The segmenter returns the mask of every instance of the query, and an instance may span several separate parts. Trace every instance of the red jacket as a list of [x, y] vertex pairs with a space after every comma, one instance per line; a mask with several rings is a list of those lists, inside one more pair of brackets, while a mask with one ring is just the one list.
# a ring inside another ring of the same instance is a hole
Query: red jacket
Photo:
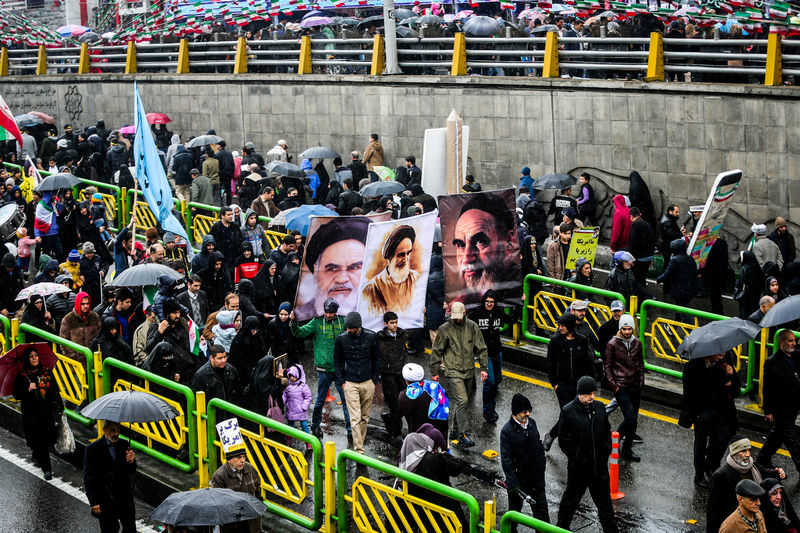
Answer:
[[614, 209], [612, 227], [612, 233], [610, 246], [612, 251], [624, 250], [628, 248], [629, 244], [629, 236], [631, 225], [630, 214], [630, 210], [626, 205], [624, 196], [620, 195], [616, 195], [613, 199]]
[[250, 279], [254, 278], [258, 272], [261, 266], [261, 264], [257, 262], [251, 262], [247, 263], [243, 263], [237, 266], [235, 270], [235, 278], [234, 282], [237, 283], [243, 278]]

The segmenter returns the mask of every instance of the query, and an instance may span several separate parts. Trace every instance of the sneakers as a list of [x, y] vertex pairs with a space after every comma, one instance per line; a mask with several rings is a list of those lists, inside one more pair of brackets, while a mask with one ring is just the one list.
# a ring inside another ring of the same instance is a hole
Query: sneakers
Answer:
[[475, 446], [475, 442], [471, 439], [470, 440], [469, 436], [465, 433], [460, 436], [459, 441], [460, 446], [464, 448], [470, 448]]
[[549, 452], [551, 448], [554, 441], [553, 437], [551, 436], [549, 432], [547, 432], [544, 436], [542, 444], [543, 445], [543, 449], [547, 452]]

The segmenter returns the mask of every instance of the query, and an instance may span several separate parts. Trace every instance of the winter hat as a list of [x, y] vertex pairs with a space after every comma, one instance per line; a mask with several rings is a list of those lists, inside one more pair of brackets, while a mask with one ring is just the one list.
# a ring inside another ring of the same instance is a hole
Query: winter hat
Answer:
[[628, 327], [635, 328], [635, 325], [633, 317], [629, 314], [623, 314], [620, 318], [619, 325], [620, 329], [624, 327]]
[[622, 302], [618, 300], [613, 300], [610, 305], [610, 309], [612, 312], [617, 310], [624, 311], [624, 305]]
[[362, 327], [362, 318], [360, 314], [356, 311], [351, 311], [346, 315], [345, 322], [345, 326], [347, 329], [360, 328]]
[[163, 240], [164, 244], [170, 243], [171, 242], [175, 243], [175, 234], [171, 232], [166, 232], [164, 235]]
[[91, 203], [102, 203], [102, 197], [100, 193], [94, 193], [91, 198]]
[[408, 363], [403, 367], [402, 371], [402, 375], [404, 379], [410, 382], [418, 382], [424, 380], [424, 370], [422, 366], [414, 363]]
[[164, 300], [163, 307], [163, 314], [165, 317], [169, 314], [176, 311], [180, 311], [180, 305], [176, 300], [172, 298], [167, 298], [169, 299]]
[[529, 167], [528, 168], [527, 166], [522, 168], [522, 174], [528, 176], [529, 176], [531, 171]]
[[410, 217], [415, 216], [422, 213], [418, 206], [409, 206], [406, 210], [406, 215]]
[[736, 495], [744, 497], [757, 499], [764, 496], [766, 492], [761, 486], [750, 479], [743, 479], [736, 484]]
[[531, 403], [527, 397], [517, 392], [512, 398], [511, 405], [511, 413], [516, 414], [520, 413], [524, 411], [531, 411], [532, 407]]
[[776, 228], [785, 227], [787, 226], [787, 223], [784, 217], [777, 217], [775, 220], [775, 226]]
[[12, 188], [15, 184], [15, 183], [14, 179], [9, 177], [5, 182], [6, 187], [7, 186], [12, 186]]
[[73, 280], [73, 279], [70, 275], [64, 274], [60, 274], [55, 278], [54, 282], [60, 284], [66, 282], [70, 282], [70, 284]]
[[96, 251], [94, 244], [90, 242], [87, 242], [83, 244], [83, 250], [84, 254], [87, 253], [95, 253]]
[[61, 148], [65, 148], [68, 146], [68, 142], [66, 139], [62, 139], [57, 141], [57, 147]]
[[766, 235], [766, 225], [762, 224], [755, 224], [755, 223], [751, 226], [751, 230], [754, 234], [759, 235]]
[[237, 151], [233, 151], [232, 154], [232, 156], [234, 159], [240, 157], [240, 153]]
[[566, 216], [572, 220], [574, 220], [577, 218], [578, 214], [576, 210], [574, 208], [570, 207], [562, 211], [562, 215]]
[[577, 318], [573, 314], [566, 313], [558, 318], [557, 321], [558, 325], [566, 327], [568, 331], [574, 331], [577, 322]]
[[18, 238], [22, 238], [27, 236], [27, 230], [25, 227], [21, 227], [17, 229], [16, 234]]
[[590, 376], [583, 376], [578, 380], [577, 385], [577, 394], [581, 395], [584, 394], [588, 394], [594, 392], [598, 390], [597, 382]]
[[68, 255], [68, 261], [71, 262], [78, 262], [80, 259], [80, 255], [76, 249], [72, 249]]
[[329, 313], [335, 313], [339, 310], [339, 305], [337, 301], [333, 298], [328, 298], [324, 303], [323, 308], [324, 312]]
[[738, 453], [746, 450], [751, 449], [751, 444], [750, 440], [746, 437], [741, 435], [735, 435], [731, 440], [729, 444], [729, 455], [733, 456]]

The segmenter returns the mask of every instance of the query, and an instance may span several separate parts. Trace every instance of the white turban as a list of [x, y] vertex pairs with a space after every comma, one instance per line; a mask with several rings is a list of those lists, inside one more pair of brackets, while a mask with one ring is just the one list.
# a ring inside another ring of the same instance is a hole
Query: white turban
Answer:
[[767, 231], [766, 225], [762, 224], [755, 224], [755, 223], [751, 226], [751, 230], [754, 234], [759, 235], [765, 235]]
[[424, 380], [424, 371], [423, 367], [417, 364], [409, 363], [404, 366], [402, 371], [402, 375], [404, 379], [410, 382], [418, 382]]

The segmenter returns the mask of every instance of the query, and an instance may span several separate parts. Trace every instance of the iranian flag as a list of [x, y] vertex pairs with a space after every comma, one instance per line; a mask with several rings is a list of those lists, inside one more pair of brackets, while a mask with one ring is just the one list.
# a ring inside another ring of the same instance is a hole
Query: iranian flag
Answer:
[[503, 9], [514, 9], [514, 5], [512, 1], [510, 0], [500, 0], [500, 8]]
[[16, 139], [20, 148], [23, 143], [21, 134], [14, 120], [14, 118], [9, 108], [1, 96], [0, 97], [0, 128], [4, 129]]
[[191, 352], [196, 356], [200, 354], [201, 350], [205, 353], [206, 347], [206, 339], [202, 335], [202, 329], [195, 324], [191, 318], [189, 318], [189, 344]]

